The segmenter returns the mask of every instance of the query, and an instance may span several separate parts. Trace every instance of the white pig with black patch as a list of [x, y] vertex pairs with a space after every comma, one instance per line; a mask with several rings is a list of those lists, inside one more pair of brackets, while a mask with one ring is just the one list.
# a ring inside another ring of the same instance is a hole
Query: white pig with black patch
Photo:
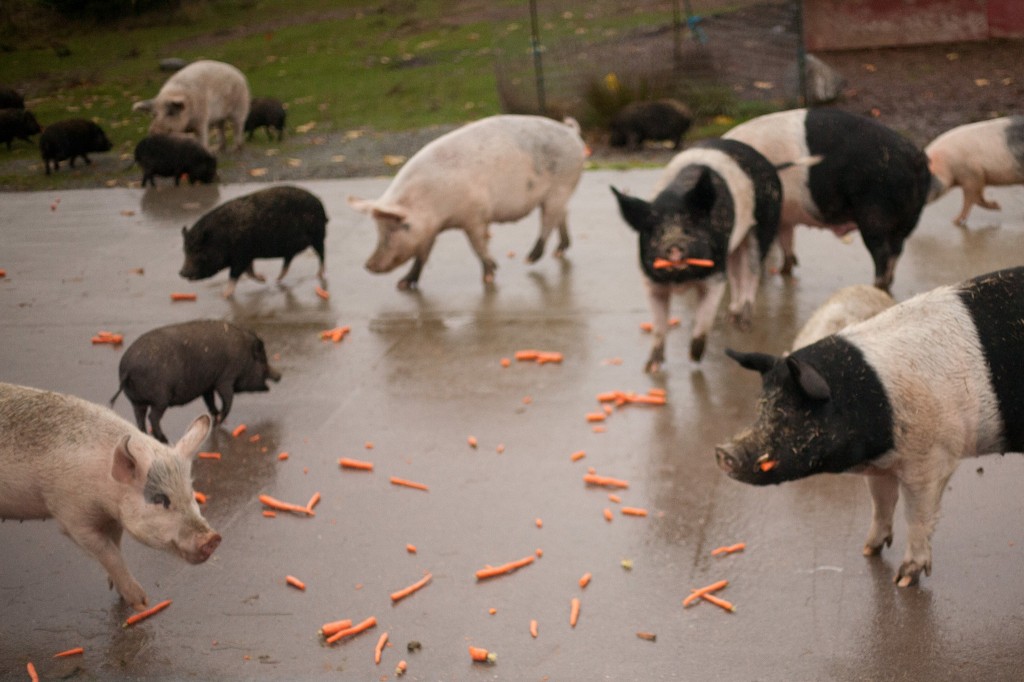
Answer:
[[750, 146], [734, 140], [706, 140], [676, 155], [668, 164], [655, 187], [655, 197], [651, 202], [621, 193], [613, 187], [623, 219], [638, 233], [640, 264], [646, 278], [648, 299], [653, 317], [653, 346], [644, 371], [657, 373], [663, 362], [671, 293], [695, 289], [699, 299], [691, 335], [690, 358], [699, 362], [728, 282], [731, 293], [729, 313], [740, 328], [749, 328], [763, 260], [776, 234], [780, 211], [781, 185], [776, 168]]
[[761, 353], [726, 352], [743, 366], [761, 372], [763, 385], [755, 423], [715, 450], [718, 463], [733, 479], [756, 485], [779, 483], [821, 473], [864, 473], [873, 503], [872, 521], [862, 552], [874, 556], [893, 540], [893, 514], [900, 493], [904, 497], [909, 539], [895, 581], [901, 586], [911, 585], [932, 569], [931, 538], [937, 522], [941, 497], [960, 460], [980, 455], [1024, 451], [1024, 324], [1024, 267], [999, 271], [924, 293], [781, 358]]
[[835, 291], [811, 316], [794, 338], [791, 350], [796, 350], [837, 332], [852, 324], [866, 320], [895, 304], [895, 300], [886, 292], [873, 286], [865, 285], [851, 285]]
[[488, 250], [490, 223], [518, 221], [539, 206], [541, 217], [541, 233], [526, 261], [533, 263], [542, 256], [548, 235], [557, 227], [560, 237], [555, 256], [560, 256], [570, 244], [567, 222], [567, 206], [582, 173], [586, 151], [577, 123], [569, 118], [564, 124], [544, 117], [523, 115], [497, 115], [470, 123], [429, 142], [402, 167], [382, 196], [373, 201], [350, 196], [348, 202], [354, 209], [372, 216], [378, 227], [378, 246], [365, 265], [373, 273], [387, 273], [413, 258], [414, 264], [398, 284], [398, 289], [415, 289], [438, 234], [453, 227], [464, 231], [482, 265], [484, 284], [492, 284], [497, 265]]
[[937, 181], [929, 197], [929, 201], [935, 200], [955, 186], [961, 186], [963, 193], [963, 206], [953, 223], [964, 228], [971, 209], [975, 204], [990, 210], [1000, 210], [999, 203], [985, 199], [984, 190], [987, 185], [995, 186], [1024, 184], [1024, 116], [1017, 115], [962, 125], [940, 134], [925, 149], [931, 171]]
[[248, 82], [244, 74], [233, 65], [211, 60], [201, 60], [192, 63], [172, 75], [165, 83], [152, 101], [151, 108], [154, 117], [149, 129], [150, 134], [169, 134], [190, 132], [197, 135], [201, 144], [212, 151], [209, 144], [209, 128], [216, 125], [220, 132], [220, 148], [227, 148], [226, 123], [231, 122], [235, 150], [242, 146], [244, 125], [249, 111], [251, 97]]
[[139, 611], [147, 605], [146, 593], [127, 568], [120, 547], [123, 530], [147, 546], [172, 552], [194, 565], [208, 560], [219, 544], [222, 537], [210, 528], [197, 506], [191, 480], [191, 458], [210, 430], [210, 419], [206, 414], [195, 419], [174, 447], [168, 447], [136, 428], [109, 409], [72, 396], [0, 382], [0, 519], [29, 520], [56, 519], [62, 531], [104, 566], [111, 584], [128, 604]]
[[734, 127], [722, 137], [748, 143], [775, 164], [810, 156], [822, 158], [820, 163], [799, 167], [782, 175], [783, 204], [778, 237], [784, 256], [781, 272], [788, 276], [797, 262], [793, 246], [795, 225], [800, 224], [831, 229], [839, 237], [858, 229], [871, 255], [875, 270], [874, 285], [888, 292], [904, 242], [916, 226], [931, 185], [931, 176], [925, 154], [902, 135], [868, 117], [831, 109], [796, 109], [761, 116]]

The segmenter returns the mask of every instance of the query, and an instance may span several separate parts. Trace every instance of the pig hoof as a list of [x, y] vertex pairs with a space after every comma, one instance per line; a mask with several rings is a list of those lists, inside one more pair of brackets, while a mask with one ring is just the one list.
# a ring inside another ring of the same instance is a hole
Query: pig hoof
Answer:
[[792, 275], [793, 269], [799, 263], [795, 255], [787, 255], [784, 259], [783, 265], [779, 273], [786, 276]]
[[415, 290], [418, 288], [418, 284], [416, 280], [403, 279], [398, 282], [397, 287], [400, 291]]
[[876, 556], [880, 555], [884, 547], [888, 547], [892, 545], [893, 539], [892, 535], [889, 535], [876, 545], [870, 543], [866, 543], [863, 549], [863, 556]]
[[700, 337], [692, 338], [690, 348], [690, 358], [695, 362], [699, 362], [701, 359], [704, 353], [706, 342], [706, 337], [702, 336]]
[[534, 263], [538, 261], [543, 254], [544, 244], [542, 240], [538, 240], [526, 259], [528, 263]]
[[912, 560], [908, 561], [904, 561], [894, 578], [894, 582], [900, 587], [906, 587], [915, 585], [919, 582], [919, 578], [922, 571], [927, 575], [930, 575], [930, 562], [924, 562], [922, 565], [915, 561]]

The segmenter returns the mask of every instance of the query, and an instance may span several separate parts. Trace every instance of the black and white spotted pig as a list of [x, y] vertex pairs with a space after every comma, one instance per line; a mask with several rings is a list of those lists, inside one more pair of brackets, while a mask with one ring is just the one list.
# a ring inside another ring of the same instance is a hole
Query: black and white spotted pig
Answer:
[[[752, 147], [734, 140], [709, 140], [697, 144], [675, 156], [664, 171], [655, 189], [656, 197], [650, 202], [621, 193], [612, 186], [623, 218], [638, 233], [640, 262], [646, 278], [649, 302], [653, 316], [653, 345], [645, 371], [658, 372], [663, 362], [671, 293], [695, 288], [700, 298], [691, 337], [690, 358], [699, 362], [728, 281], [731, 290], [730, 313], [741, 328], [749, 328], [763, 260], [776, 235], [781, 203], [781, 186], [777, 169]], [[686, 259], [711, 262], [693, 264]]]
[[927, 292], [781, 358], [759, 353], [728, 353], [743, 366], [761, 372], [763, 387], [755, 423], [715, 450], [719, 466], [736, 480], [755, 485], [779, 483], [821, 473], [864, 473], [873, 502], [873, 517], [863, 552], [873, 556], [892, 543], [894, 510], [900, 493], [904, 495], [908, 534], [907, 548], [895, 579], [901, 587], [912, 584], [931, 570], [931, 537], [936, 525], [942, 493], [961, 459], [986, 454], [1024, 451], [1024, 324], [1024, 268], [1019, 266]]
[[984, 199], [985, 185], [997, 186], [1001, 185], [1024, 184], [1024, 116], [1017, 115], [962, 125], [941, 134], [924, 149], [936, 180], [928, 201], [936, 199], [953, 187], [959, 185], [963, 191], [963, 207], [953, 223], [964, 227], [971, 208], [976, 204], [990, 210], [999, 210], [999, 203]]
[[757, 117], [730, 130], [722, 137], [747, 142], [775, 164], [808, 156], [820, 156], [822, 162], [792, 170], [783, 175], [783, 204], [778, 240], [784, 254], [783, 274], [790, 274], [797, 261], [793, 247], [793, 231], [797, 224], [829, 228], [841, 236], [858, 229], [872, 257], [875, 268], [874, 286], [889, 291], [896, 265], [906, 239], [916, 226], [933, 180], [924, 153], [903, 136], [868, 117], [830, 109], [796, 109]]
[[147, 546], [172, 552], [194, 565], [206, 561], [220, 544], [221, 536], [211, 529], [197, 506], [191, 478], [191, 458], [208, 433], [212, 422], [206, 414], [195, 419], [175, 446], [169, 447], [142, 432], [109, 409], [68, 395], [0, 382], [0, 519], [39, 520], [54, 518], [66, 535], [101, 563], [121, 597], [136, 610], [146, 607], [146, 593], [127, 568], [120, 546], [124, 530]]

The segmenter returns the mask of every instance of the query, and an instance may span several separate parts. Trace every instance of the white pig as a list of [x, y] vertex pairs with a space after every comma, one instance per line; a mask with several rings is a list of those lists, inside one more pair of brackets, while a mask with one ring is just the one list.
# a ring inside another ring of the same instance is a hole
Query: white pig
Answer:
[[235, 149], [241, 148], [244, 136], [243, 132], [250, 105], [250, 92], [247, 80], [243, 73], [234, 66], [221, 62], [209, 60], [200, 60], [183, 68], [168, 79], [152, 102], [153, 119], [149, 129], [150, 134], [167, 134], [189, 132], [197, 134], [202, 145], [209, 149], [209, 127], [216, 125], [220, 131], [220, 144], [223, 149], [227, 144], [225, 123], [231, 121]]
[[835, 291], [812, 315], [794, 338], [791, 350], [796, 350], [837, 332], [852, 324], [866, 320], [895, 304], [894, 299], [886, 292], [873, 286], [865, 285], [852, 285]]
[[559, 257], [570, 244], [566, 220], [568, 202], [580, 178], [585, 160], [585, 147], [575, 120], [562, 123], [538, 116], [498, 115], [475, 121], [428, 143], [404, 165], [381, 197], [373, 201], [349, 196], [348, 203], [356, 210], [371, 215], [378, 225], [378, 246], [365, 265], [373, 273], [389, 272], [414, 257], [414, 264], [398, 285], [399, 289], [415, 288], [438, 233], [454, 227], [464, 230], [483, 267], [483, 282], [492, 283], [497, 265], [488, 252], [489, 223], [518, 221], [539, 206], [541, 213], [541, 234], [526, 260], [532, 263], [541, 258], [547, 238], [557, 226], [560, 239], [555, 255]]
[[72, 396], [0, 382], [0, 519], [26, 520], [55, 518], [63, 532], [100, 562], [122, 598], [135, 609], [143, 609], [148, 601], [145, 592], [129, 571], [119, 548], [123, 530], [144, 544], [175, 553], [194, 565], [206, 561], [218, 546], [222, 537], [211, 529], [197, 506], [191, 481], [191, 458], [210, 430], [210, 417], [199, 416], [172, 448], [140, 431], [109, 409]]
[[983, 193], [986, 185], [998, 186], [1024, 183], [1024, 116], [1017, 115], [962, 125], [940, 135], [925, 148], [930, 170], [936, 181], [927, 199], [933, 201], [958, 184], [963, 189], [963, 208], [953, 222], [963, 228], [974, 203], [990, 210], [999, 210], [999, 203], [985, 199]]

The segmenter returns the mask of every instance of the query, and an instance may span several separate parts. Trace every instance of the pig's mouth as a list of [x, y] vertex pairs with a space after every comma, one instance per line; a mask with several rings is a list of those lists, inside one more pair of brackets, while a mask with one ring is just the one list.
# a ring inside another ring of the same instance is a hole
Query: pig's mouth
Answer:
[[775, 473], [779, 462], [768, 453], [764, 453], [757, 457], [752, 457], [744, 453], [737, 453], [733, 447], [727, 446], [716, 446], [715, 453], [718, 466], [733, 479], [756, 485], [763, 485], [782, 481]]
[[210, 558], [221, 542], [222, 538], [218, 533], [213, 533], [210, 537], [206, 538], [205, 541], [194, 549], [188, 549], [180, 546], [176, 546], [177, 551], [182, 558], [189, 563], [194, 565], [203, 563]]

